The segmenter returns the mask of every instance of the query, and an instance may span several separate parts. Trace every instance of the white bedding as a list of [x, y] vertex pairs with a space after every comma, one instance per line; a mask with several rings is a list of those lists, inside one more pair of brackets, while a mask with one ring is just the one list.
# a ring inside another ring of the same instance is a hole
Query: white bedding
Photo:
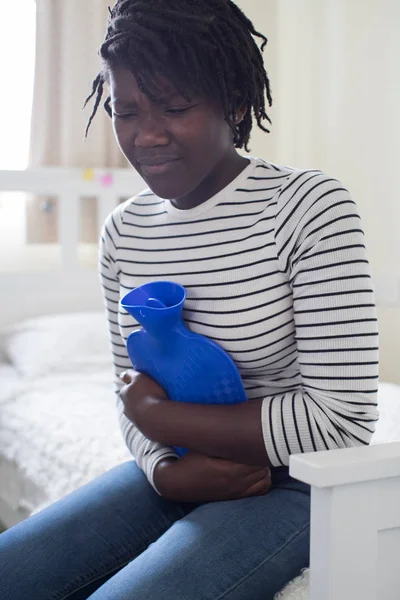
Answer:
[[[130, 458], [119, 431], [115, 407], [110, 360], [104, 315], [100, 313], [81, 314], [45, 317], [27, 322], [5, 333], [1, 339], [0, 390], [0, 506], [6, 504], [23, 516], [59, 498], [117, 464]], [[379, 443], [400, 440], [400, 386], [381, 382], [379, 391], [380, 419], [372, 442]], [[308, 578], [307, 573], [289, 586], [279, 600], [307, 600]]]
[[[29, 321], [3, 335], [3, 359], [10, 362], [0, 364], [0, 475], [6, 471], [9, 475], [1, 480], [0, 497], [22, 514], [37, 510], [42, 505], [54, 501], [115, 465], [130, 458], [120, 433], [115, 408], [109, 350], [103, 313], [49, 316]], [[16, 485], [15, 480], [21, 480], [24, 484]], [[9, 474], [11, 468], [14, 473], [14, 479]]]

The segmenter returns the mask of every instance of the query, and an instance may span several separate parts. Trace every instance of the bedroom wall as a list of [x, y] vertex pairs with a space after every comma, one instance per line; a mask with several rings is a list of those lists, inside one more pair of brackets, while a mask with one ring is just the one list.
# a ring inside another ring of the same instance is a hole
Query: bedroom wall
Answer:
[[239, 0], [238, 4], [250, 14], [256, 27], [266, 33], [270, 40], [270, 47], [266, 53], [266, 63], [271, 76], [274, 101], [273, 130], [269, 137], [255, 131], [251, 145], [252, 153], [274, 161], [299, 167], [320, 168], [341, 179], [350, 190], [359, 207], [362, 216], [377, 295], [381, 353], [381, 379], [400, 383], [400, 237], [398, 233], [400, 225], [400, 182], [398, 174], [400, 160], [400, 68], [400, 1], [384, 0], [377, 2], [358, 0]]

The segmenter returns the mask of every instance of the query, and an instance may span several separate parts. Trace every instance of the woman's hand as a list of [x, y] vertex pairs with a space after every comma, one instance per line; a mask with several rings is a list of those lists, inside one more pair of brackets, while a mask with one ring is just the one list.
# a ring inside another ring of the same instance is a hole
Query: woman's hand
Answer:
[[139, 427], [145, 426], [146, 416], [150, 412], [147, 410], [159, 402], [168, 401], [168, 397], [164, 389], [155, 381], [147, 375], [131, 370], [123, 372], [120, 376], [121, 380], [125, 383], [124, 387], [120, 390], [120, 395], [124, 405], [124, 412], [128, 419]]
[[269, 491], [271, 484], [270, 469], [266, 467], [257, 467], [240, 464], [226, 460], [209, 457], [189, 451], [179, 460], [168, 458], [163, 460], [158, 463], [154, 472], [154, 484], [162, 496], [170, 500], [177, 501], [199, 503], [240, 499], [247, 497], [264, 495]]

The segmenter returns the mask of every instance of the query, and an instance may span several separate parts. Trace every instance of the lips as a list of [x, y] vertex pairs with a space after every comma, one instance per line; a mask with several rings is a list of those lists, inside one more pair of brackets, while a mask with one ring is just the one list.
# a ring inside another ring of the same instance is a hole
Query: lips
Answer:
[[140, 166], [141, 172], [145, 175], [149, 176], [156, 175], [161, 175], [175, 169], [177, 164], [180, 159], [173, 157], [158, 157], [150, 158], [150, 157], [137, 160]]

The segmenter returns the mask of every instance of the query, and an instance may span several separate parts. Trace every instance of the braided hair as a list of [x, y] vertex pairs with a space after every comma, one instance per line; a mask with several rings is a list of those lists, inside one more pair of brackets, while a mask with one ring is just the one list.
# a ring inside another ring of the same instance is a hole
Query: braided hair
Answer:
[[[235, 148], [248, 148], [254, 117], [259, 128], [265, 132], [270, 132], [262, 121], [272, 122], [266, 112], [265, 95], [270, 107], [272, 103], [269, 78], [264, 67], [262, 53], [267, 43], [267, 38], [256, 30], [253, 24], [232, 0], [117, 0], [115, 7], [109, 9], [109, 17], [105, 39], [99, 51], [103, 64], [103, 69], [93, 82], [91, 92], [84, 105], [96, 94], [93, 110], [86, 129], [86, 136], [103, 96], [104, 86], [108, 79], [107, 68], [123, 66], [132, 72], [141, 91], [154, 102], [160, 94], [159, 75], [165, 77], [186, 100], [190, 101], [190, 92], [200, 93], [214, 99], [221, 107], [233, 133]], [[235, 123], [234, 115], [240, 107], [246, 107], [246, 113], [241, 123]], [[105, 111], [112, 117], [109, 95], [104, 104]], [[262, 40], [261, 51], [257, 45], [254, 36]]]

